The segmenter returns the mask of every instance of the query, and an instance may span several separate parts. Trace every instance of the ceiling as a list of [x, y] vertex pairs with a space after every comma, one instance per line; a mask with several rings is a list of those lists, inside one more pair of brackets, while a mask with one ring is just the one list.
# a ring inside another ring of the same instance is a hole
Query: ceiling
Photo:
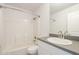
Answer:
[[41, 3], [5, 3], [6, 5], [10, 5], [16, 7], [21, 8], [26, 10], [35, 11], [43, 4]]
[[52, 14], [60, 11], [67, 8], [72, 6], [76, 4], [77, 3], [51, 3], [50, 6], [50, 13]]
[[[43, 3], [6, 3], [4, 4], [9, 5], [20, 8], [27, 10], [33, 11], [33, 12], [37, 10], [42, 4], [45, 4]], [[72, 6], [76, 4], [77, 3], [50, 3], [50, 14], [55, 13], [64, 9]]]

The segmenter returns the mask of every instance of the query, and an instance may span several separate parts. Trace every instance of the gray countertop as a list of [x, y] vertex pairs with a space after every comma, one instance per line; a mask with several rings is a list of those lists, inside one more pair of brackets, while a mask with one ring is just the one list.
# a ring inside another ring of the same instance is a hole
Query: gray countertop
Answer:
[[66, 51], [71, 53], [75, 55], [79, 55], [79, 41], [72, 40], [71, 39], [72, 43], [71, 45], [62, 45], [54, 44], [50, 42], [47, 41], [47, 38], [49, 37], [42, 37], [37, 39], [40, 40], [49, 44], [59, 48]]

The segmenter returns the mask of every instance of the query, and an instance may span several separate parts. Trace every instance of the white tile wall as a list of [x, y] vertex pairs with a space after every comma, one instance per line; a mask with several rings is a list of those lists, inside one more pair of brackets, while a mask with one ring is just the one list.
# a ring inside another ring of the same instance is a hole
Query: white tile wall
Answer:
[[47, 4], [44, 4], [41, 6], [40, 7], [37, 11], [36, 14], [37, 14], [41, 17], [40, 18], [37, 22], [38, 22], [38, 36], [48, 36], [49, 34], [49, 15], [50, 17], [49, 12], [49, 4], [45, 3]]
[[[34, 35], [36, 35], [35, 32], [40, 35], [37, 36], [48, 36], [49, 34], [49, 4], [45, 4], [41, 6], [36, 13], [36, 14], [40, 15], [40, 18], [38, 22], [37, 20], [37, 24], [35, 24], [36, 25], [39, 25], [35, 27], [34, 26], [34, 22], [33, 17], [34, 19], [35, 15], [29, 13], [25, 13], [20, 11], [15, 10], [6, 8], [3, 8], [1, 12], [1, 8], [0, 11], [0, 19], [1, 17], [0, 22], [0, 29], [1, 27], [0, 31], [0, 35], [3, 33], [2, 37], [1, 35], [0, 38], [2, 38], [2, 41], [0, 41], [1, 42], [1, 46], [3, 51], [7, 51], [12, 49], [16, 49], [22, 47], [23, 45], [23, 47], [30, 44], [30, 45], [33, 44]], [[34, 28], [39, 27], [36, 29]]]
[[4, 37], [5, 41], [4, 46], [6, 47], [2, 48], [5, 50], [12, 49], [20, 47], [25, 46], [29, 44], [32, 44], [33, 42], [33, 17], [35, 17], [31, 14], [25, 13], [19, 11], [6, 8], [6, 9], [3, 10], [3, 14], [2, 17], [3, 15], [4, 25], [4, 32], [5, 36], [4, 34], [5, 39]]
[[4, 39], [3, 41], [4, 37], [4, 25], [2, 15], [2, 10], [4, 9], [0, 8], [0, 53], [3, 47]]

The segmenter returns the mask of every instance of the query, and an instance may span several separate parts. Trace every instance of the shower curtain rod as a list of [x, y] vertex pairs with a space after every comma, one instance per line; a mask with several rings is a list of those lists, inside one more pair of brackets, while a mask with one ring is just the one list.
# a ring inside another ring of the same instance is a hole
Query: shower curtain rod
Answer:
[[36, 16], [40, 16], [36, 14], [33, 14], [33, 11], [29, 11], [30, 10], [24, 11], [23, 9], [22, 9], [15, 7], [8, 5], [6, 5], [2, 4], [1, 6], [0, 4], [0, 8], [7, 8], [19, 11], [26, 13], [24, 12], [28, 13], [28, 11], [31, 12], [29, 13]]

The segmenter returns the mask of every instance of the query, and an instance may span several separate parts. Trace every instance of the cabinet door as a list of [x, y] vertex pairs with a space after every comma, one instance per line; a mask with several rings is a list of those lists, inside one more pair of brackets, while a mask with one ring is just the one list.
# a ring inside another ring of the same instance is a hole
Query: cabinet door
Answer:
[[39, 40], [37, 41], [38, 43], [39, 49], [38, 50], [38, 54], [41, 55], [71, 55], [71, 54], [58, 48], [48, 44], [48, 43], [43, 42]]

